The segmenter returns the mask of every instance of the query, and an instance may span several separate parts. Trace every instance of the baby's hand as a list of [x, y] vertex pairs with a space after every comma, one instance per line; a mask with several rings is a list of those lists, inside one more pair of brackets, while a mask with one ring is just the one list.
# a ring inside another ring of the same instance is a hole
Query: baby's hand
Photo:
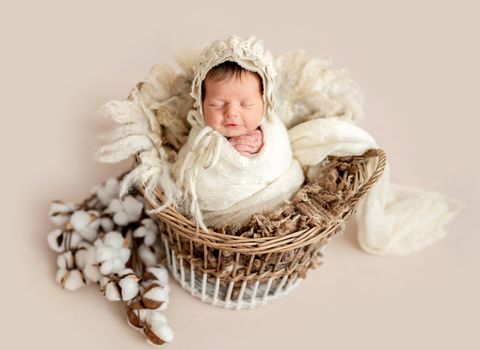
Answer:
[[246, 134], [230, 138], [229, 141], [236, 150], [243, 156], [250, 157], [254, 154], [260, 151], [263, 146], [263, 133], [258, 129], [250, 131]]

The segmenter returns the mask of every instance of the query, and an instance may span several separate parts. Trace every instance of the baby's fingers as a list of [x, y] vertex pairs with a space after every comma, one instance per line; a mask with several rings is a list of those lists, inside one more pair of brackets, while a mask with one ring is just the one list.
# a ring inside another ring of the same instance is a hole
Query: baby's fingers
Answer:
[[262, 132], [260, 130], [256, 129], [254, 130], [252, 130], [247, 133], [247, 135], [256, 136], [258, 136], [262, 134]]
[[235, 149], [239, 152], [244, 152], [255, 153], [256, 149], [252, 145], [248, 144], [243, 144], [243, 143], [241, 144], [237, 144], [233, 145]]
[[243, 135], [241, 136], [240, 136], [230, 139], [230, 142], [239, 143], [249, 143], [247, 144], [259, 143], [261, 142], [261, 138], [260, 135]]
[[249, 158], [253, 156], [254, 155], [248, 152], [239, 152], [240, 155], [244, 156]]
[[245, 143], [249, 141], [250, 139], [250, 137], [246, 135], [243, 135], [239, 136], [233, 137], [229, 139], [229, 142], [233, 144], [234, 143]]

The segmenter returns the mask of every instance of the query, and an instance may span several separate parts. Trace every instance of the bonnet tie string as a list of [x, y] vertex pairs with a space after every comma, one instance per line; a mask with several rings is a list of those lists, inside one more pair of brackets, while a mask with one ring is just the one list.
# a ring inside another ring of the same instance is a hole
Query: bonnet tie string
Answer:
[[196, 187], [198, 175], [201, 168], [206, 169], [216, 165], [220, 156], [222, 145], [221, 139], [222, 135], [208, 126], [203, 125], [197, 111], [191, 110], [187, 118], [192, 125], [192, 129], [197, 129], [198, 131], [180, 169], [178, 181], [180, 187], [183, 189], [188, 210], [198, 225], [207, 233], [208, 229], [204, 223], [198, 200]]

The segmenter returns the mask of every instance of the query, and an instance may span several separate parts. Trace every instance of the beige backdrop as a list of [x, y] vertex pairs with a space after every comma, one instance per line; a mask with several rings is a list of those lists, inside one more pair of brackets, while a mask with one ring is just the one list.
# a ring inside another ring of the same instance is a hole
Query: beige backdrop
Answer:
[[176, 338], [170, 349], [290, 349], [294, 348], [357, 349], [479, 349], [480, 273], [478, 214], [479, 176], [478, 96], [479, 90], [478, 10], [471, 1], [355, 1], [295, 1], [287, 5], [255, 1], [193, 1], [188, 5], [169, 1], [7, 1], [0, 4], [1, 88], [2, 219], [1, 261], [3, 268], [0, 291], [2, 300], [0, 346], [4, 349], [149, 349], [142, 336], [127, 326], [121, 305], [110, 303], [92, 286], [71, 294], [55, 284], [55, 254], [47, 249], [46, 234], [53, 229], [46, 214], [51, 199], [79, 200], [94, 185], [124, 169], [127, 165], [109, 166], [96, 164], [90, 158], [92, 139], [109, 125], [94, 113], [107, 100], [125, 98], [133, 84], [142, 79], [154, 63], [173, 62], [172, 47], [175, 42], [202, 45], [229, 34], [257, 34], [274, 54], [304, 49], [312, 56], [332, 56], [336, 67], [347, 67], [363, 89], [366, 101], [366, 119], [361, 125], [376, 137], [391, 159], [393, 180], [442, 192], [465, 201], [468, 206], [448, 227], [449, 235], [429, 248], [407, 257], [376, 257], [359, 250], [352, 223], [345, 235], [335, 238], [326, 250], [325, 265], [312, 273], [288, 298], [256, 311], [227, 311], [201, 303], [173, 284], [170, 307], [166, 312]]

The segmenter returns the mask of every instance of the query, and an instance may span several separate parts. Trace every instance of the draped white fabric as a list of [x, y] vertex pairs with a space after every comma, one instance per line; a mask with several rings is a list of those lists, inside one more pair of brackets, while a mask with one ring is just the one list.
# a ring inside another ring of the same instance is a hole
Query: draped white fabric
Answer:
[[[432, 243], [445, 235], [444, 226], [458, 211], [463, 206], [460, 202], [434, 192], [429, 192], [396, 184], [390, 182], [390, 170], [388, 160], [385, 169], [379, 180], [369, 191], [366, 197], [360, 203], [355, 216], [358, 232], [358, 241], [362, 249], [372, 254], [383, 255], [405, 255], [418, 250]], [[369, 149], [378, 147], [374, 139], [364, 130], [350, 122], [334, 118], [314, 119], [300, 124], [290, 129], [289, 134], [294, 156], [302, 165], [315, 166], [328, 155], [342, 156], [351, 155], [360, 155]], [[376, 164], [370, 163], [371, 174]]]

